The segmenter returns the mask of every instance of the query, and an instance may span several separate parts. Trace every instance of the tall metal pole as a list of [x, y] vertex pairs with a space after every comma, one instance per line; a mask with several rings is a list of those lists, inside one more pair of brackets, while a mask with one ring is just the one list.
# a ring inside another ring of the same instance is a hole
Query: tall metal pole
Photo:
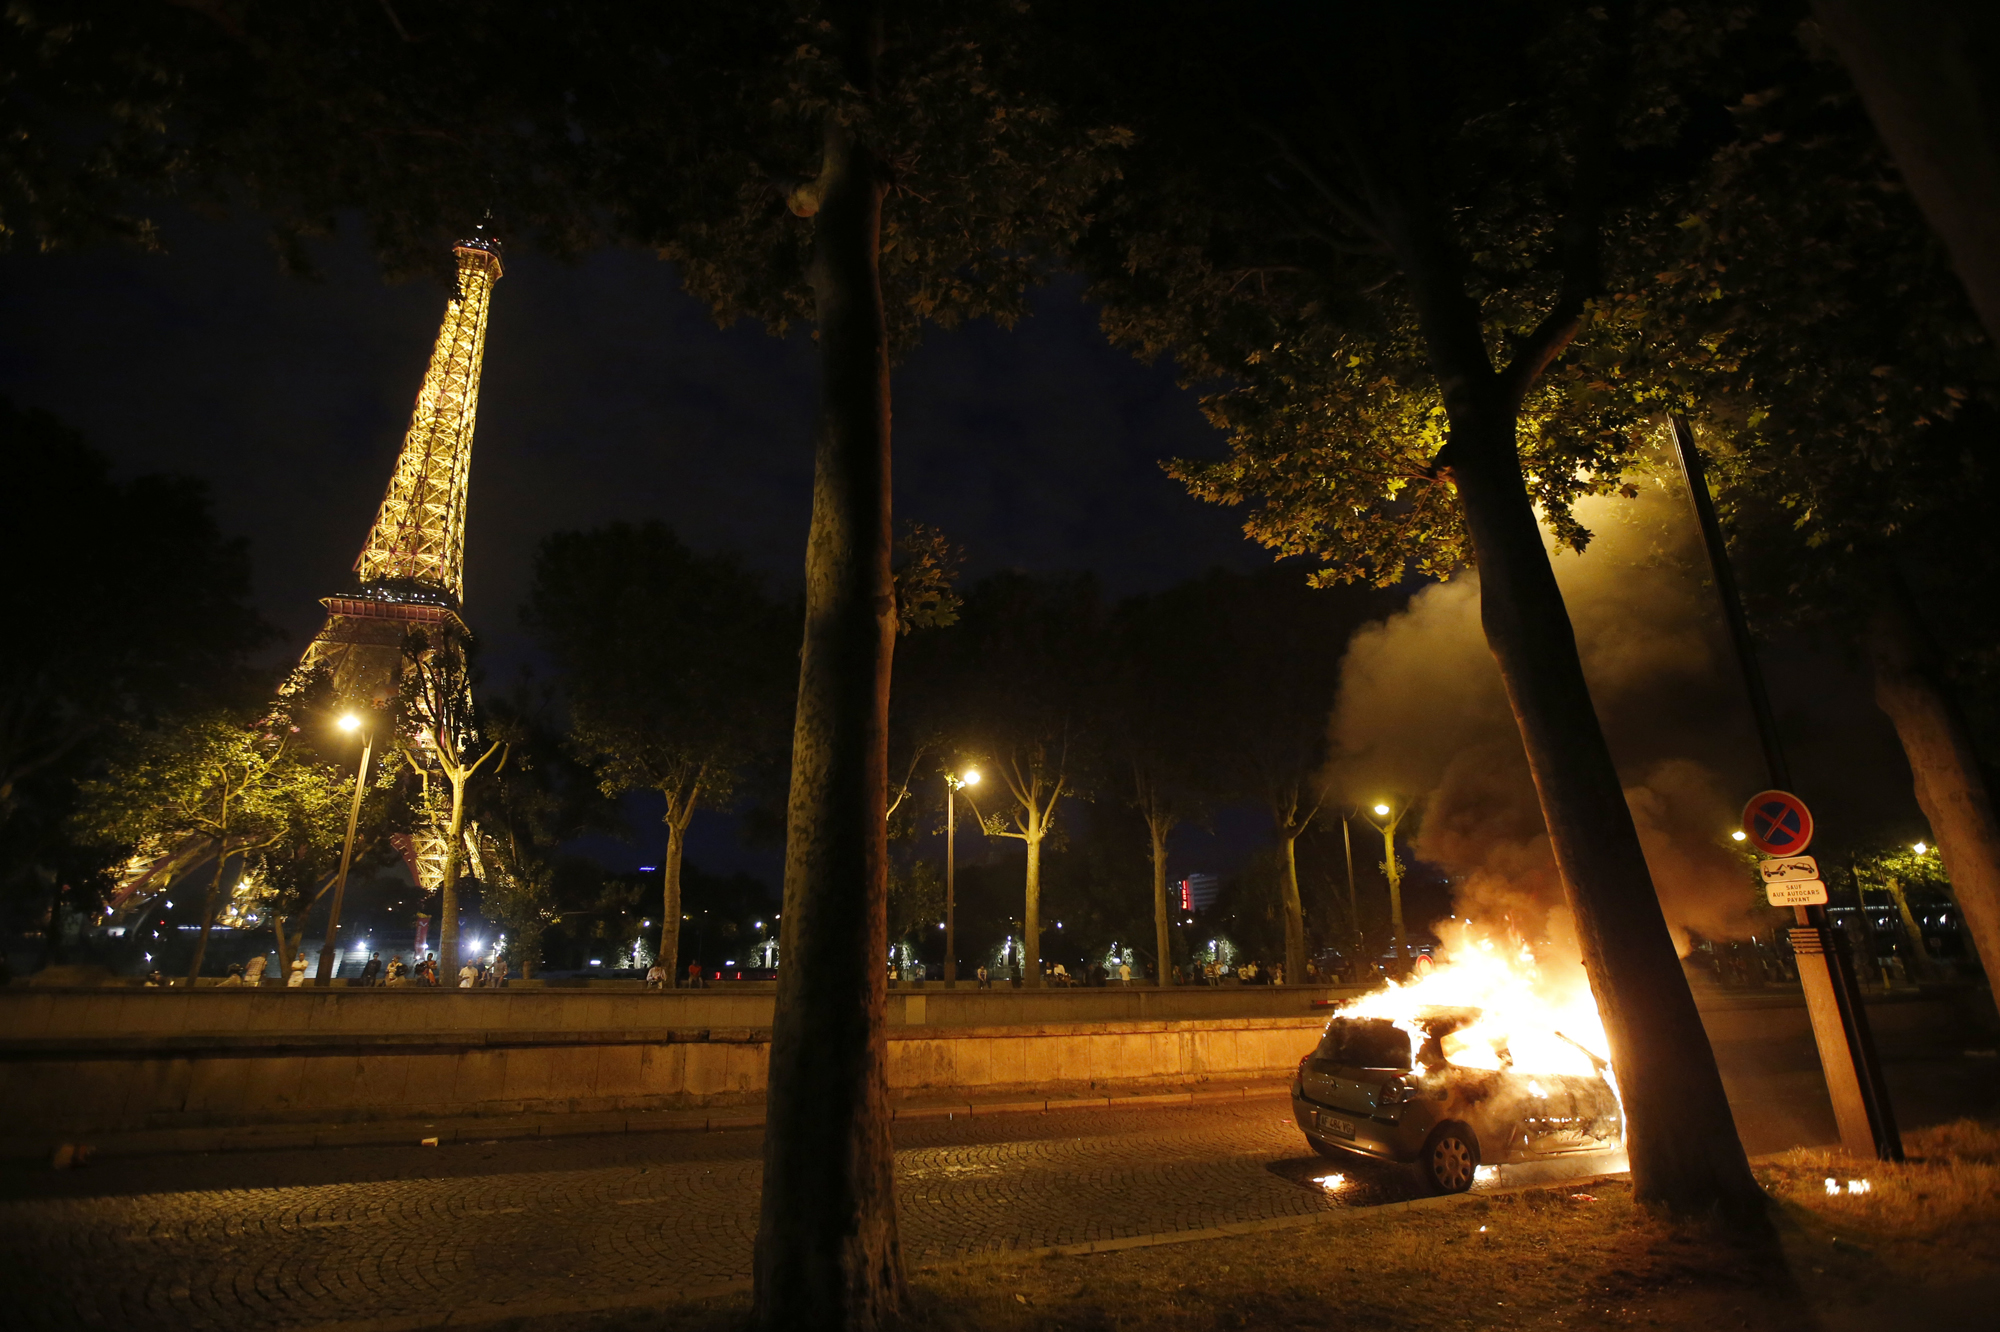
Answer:
[[1343, 816], [1342, 821], [1350, 928], [1356, 950], [1357, 963], [1363, 943], [1358, 912], [1358, 896], [1354, 872], [1353, 853], [1349, 820]]
[[337, 930], [358, 822], [367, 771], [372, 755], [372, 728], [364, 732], [364, 750], [357, 773], [346, 834], [329, 917], [325, 941], [320, 954], [316, 984], [329, 985], [337, 966]]
[[955, 785], [949, 773], [946, 778], [947, 790], [947, 840], [946, 899], [945, 982], [947, 988], [955, 988], [956, 977], [955, 926]]
[[[1829, 931], [1823, 906], [1794, 906], [1795, 924], [1790, 936], [1843, 1147], [1857, 1155], [1873, 1154], [1884, 1160], [1903, 1160], [1900, 1136], [1851, 962]], [[1790, 791], [1791, 775], [1723, 536], [1691, 429], [1683, 415], [1673, 412], [1671, 419], [1678, 458], [1696, 514], [1711, 570], [1760, 739], [1772, 789]]]

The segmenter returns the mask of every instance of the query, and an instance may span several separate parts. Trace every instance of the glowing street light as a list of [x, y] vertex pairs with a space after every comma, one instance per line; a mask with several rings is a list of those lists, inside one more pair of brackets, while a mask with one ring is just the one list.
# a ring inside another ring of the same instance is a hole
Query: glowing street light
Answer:
[[1730, 835], [1733, 840], [1739, 842], [1747, 840], [1747, 834], [1743, 831], [1739, 829], [1734, 831]]
[[1920, 841], [1914, 844], [1913, 849], [1916, 854], [1921, 856], [1927, 853], [1928, 848], [1925, 842]]
[[351, 734], [359, 729], [363, 733], [364, 747], [357, 773], [343, 849], [328, 920], [325, 940], [320, 954], [316, 984], [329, 985], [338, 968], [337, 929], [349, 870], [368, 768], [372, 755], [372, 728], [365, 727], [362, 718], [352, 712], [342, 716], [337, 723], [340, 729]]
[[1401, 896], [1401, 869], [1395, 852], [1395, 833], [1402, 819], [1408, 812], [1407, 806], [1400, 812], [1394, 811], [1387, 801], [1379, 801], [1372, 807], [1374, 813], [1383, 820], [1379, 823], [1368, 821], [1383, 835], [1385, 850], [1384, 870], [1390, 891], [1394, 955], [1399, 961], [1407, 956]]

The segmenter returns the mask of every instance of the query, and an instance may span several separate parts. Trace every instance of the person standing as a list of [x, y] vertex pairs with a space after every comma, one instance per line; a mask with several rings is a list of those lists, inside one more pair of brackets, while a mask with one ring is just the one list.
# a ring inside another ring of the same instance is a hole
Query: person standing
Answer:
[[382, 965], [379, 953], [372, 953], [361, 974], [361, 980], [363, 987], [373, 988], [378, 984]]
[[260, 955], [251, 959], [247, 967], [245, 975], [245, 984], [252, 986], [261, 986], [264, 975], [268, 965], [268, 957]]
[[292, 963], [286, 984], [288, 988], [302, 988], [306, 979], [307, 962], [302, 952]]
[[990, 980], [988, 968], [983, 964], [978, 967], [976, 972], [977, 982], [977, 988], [982, 990], [990, 988]]
[[703, 980], [703, 974], [701, 964], [698, 960], [690, 962], [687, 971], [687, 988], [694, 989], [702, 988]]
[[1118, 974], [1121, 986], [1129, 987], [1131, 979], [1131, 969], [1129, 963], [1121, 961], [1118, 970]]

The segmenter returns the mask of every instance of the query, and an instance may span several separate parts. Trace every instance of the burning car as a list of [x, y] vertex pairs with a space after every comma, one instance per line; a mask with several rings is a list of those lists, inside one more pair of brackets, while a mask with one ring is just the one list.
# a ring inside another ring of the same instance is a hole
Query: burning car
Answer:
[[1621, 1145], [1621, 1109], [1607, 1062], [1583, 1045], [1553, 1030], [1525, 1030], [1517, 1021], [1503, 1025], [1481, 1009], [1464, 1007], [1407, 1007], [1397, 1017], [1367, 1016], [1366, 1009], [1385, 1005], [1366, 1001], [1333, 1017], [1316, 1049], [1301, 1062], [1292, 1090], [1295, 1119], [1315, 1151], [1331, 1157], [1351, 1153], [1415, 1165], [1420, 1181], [1439, 1193], [1470, 1189], [1479, 1166], [1612, 1150]]

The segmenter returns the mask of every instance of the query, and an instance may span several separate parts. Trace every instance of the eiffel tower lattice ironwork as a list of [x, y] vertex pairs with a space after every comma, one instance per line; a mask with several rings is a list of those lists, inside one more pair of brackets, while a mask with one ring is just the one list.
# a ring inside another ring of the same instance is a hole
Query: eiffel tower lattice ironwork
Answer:
[[[410, 630], [420, 630], [454, 650], [467, 631], [462, 619], [463, 563], [468, 486], [487, 323], [493, 289], [503, 273], [501, 246], [483, 234], [456, 244], [457, 278], [387, 491], [355, 565], [358, 586], [352, 592], [324, 598], [328, 621], [305, 655], [304, 667], [328, 666], [341, 692], [384, 700], [396, 694], [404, 666], [403, 645]], [[421, 892], [437, 891], [445, 874], [447, 837], [433, 817], [399, 842]]]
[[403, 637], [410, 628], [447, 629], [462, 633], [463, 561], [468, 483], [488, 313], [493, 289], [503, 272], [498, 242], [481, 237], [457, 244], [457, 287], [446, 308], [429, 365], [388, 489], [355, 565], [358, 585], [354, 591], [325, 598], [328, 621], [305, 655], [305, 666], [329, 665], [343, 688], [384, 698], [395, 691]]
[[[461, 617], [467, 488], [487, 322], [493, 288], [503, 273], [501, 245], [481, 232], [454, 245], [457, 277], [388, 489], [356, 563], [357, 585], [350, 591], [323, 598], [328, 619], [303, 656], [302, 668], [328, 667], [340, 693], [383, 703], [397, 696], [404, 665], [403, 646], [409, 630], [422, 629], [434, 640], [455, 644], [469, 633]], [[195, 840], [144, 850], [127, 865], [112, 902], [120, 911], [149, 898], [208, 858], [209, 848]], [[432, 823], [398, 840], [414, 877], [425, 893], [436, 891], [444, 875], [446, 841]]]

